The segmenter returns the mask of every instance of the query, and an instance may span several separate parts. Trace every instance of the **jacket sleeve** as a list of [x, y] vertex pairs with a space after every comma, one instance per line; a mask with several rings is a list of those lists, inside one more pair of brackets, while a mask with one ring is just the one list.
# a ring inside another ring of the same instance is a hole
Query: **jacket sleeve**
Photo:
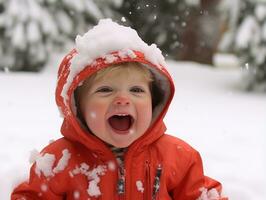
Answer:
[[54, 183], [51, 182], [51, 180], [47, 180], [43, 175], [40, 176], [35, 173], [35, 166], [34, 164], [31, 168], [29, 181], [26, 181], [22, 183], [15, 188], [11, 194], [11, 200], [41, 200], [39, 199], [46, 200], [51, 200], [49, 199], [57, 200], [61, 200], [63, 199], [63, 195], [59, 195], [55, 193], [52, 189]]
[[223, 197], [221, 193], [222, 191], [222, 185], [217, 181], [211, 178], [204, 175], [203, 171], [203, 167], [201, 158], [198, 152], [197, 151], [193, 151], [188, 167], [184, 176], [179, 184], [170, 192], [173, 199], [176, 200], [228, 200], [228, 198], [227, 197]]

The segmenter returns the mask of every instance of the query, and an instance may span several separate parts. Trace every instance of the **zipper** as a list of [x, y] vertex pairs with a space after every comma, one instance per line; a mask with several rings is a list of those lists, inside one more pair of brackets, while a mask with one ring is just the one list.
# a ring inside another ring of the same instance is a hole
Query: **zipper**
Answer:
[[160, 163], [157, 167], [153, 186], [152, 200], [156, 200], [157, 198], [160, 187], [160, 180], [162, 172], [162, 167]]
[[143, 199], [147, 200], [151, 200], [151, 188], [150, 173], [150, 161], [146, 160], [145, 165], [145, 175], [146, 179], [145, 182], [144, 195], [145, 193], [144, 197], [146, 197]]
[[125, 186], [126, 188], [125, 179], [125, 169], [123, 167], [119, 166], [118, 171], [118, 176], [117, 187], [117, 191], [119, 199], [120, 200], [126, 199], [125, 198]]
[[117, 177], [116, 188], [116, 192], [117, 196], [116, 199], [121, 200], [127, 199], [126, 198], [126, 178], [125, 161], [125, 153], [127, 153], [123, 150], [124, 151], [121, 156], [121, 153], [119, 149], [111, 148], [112, 154], [116, 162], [117, 170], [117, 174], [116, 179]]

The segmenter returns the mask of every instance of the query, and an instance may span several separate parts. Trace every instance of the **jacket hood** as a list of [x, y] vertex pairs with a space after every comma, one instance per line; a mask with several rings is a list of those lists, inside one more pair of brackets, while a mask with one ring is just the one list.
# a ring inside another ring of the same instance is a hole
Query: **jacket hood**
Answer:
[[96, 72], [102, 69], [116, 64], [128, 62], [137, 62], [148, 68], [152, 73], [154, 80], [153, 84], [155, 85], [159, 92], [156, 96], [161, 100], [153, 110], [153, 123], [143, 136], [139, 138], [131, 145], [136, 147], [145, 146], [153, 142], [164, 133], [165, 129], [163, 120], [174, 94], [174, 85], [171, 77], [165, 68], [165, 62], [160, 50], [154, 44], [148, 45], [142, 41], [135, 30], [118, 24], [108, 19], [104, 19], [82, 36], [77, 36], [75, 48], [63, 58], [59, 68], [56, 91], [56, 102], [59, 109], [64, 120], [61, 129], [62, 134], [68, 139], [81, 143], [91, 150], [102, 154], [108, 148], [103, 142], [83, 127], [81, 122], [78, 118], [75, 103], [74, 93], [75, 89], [83, 83], [83, 81]]

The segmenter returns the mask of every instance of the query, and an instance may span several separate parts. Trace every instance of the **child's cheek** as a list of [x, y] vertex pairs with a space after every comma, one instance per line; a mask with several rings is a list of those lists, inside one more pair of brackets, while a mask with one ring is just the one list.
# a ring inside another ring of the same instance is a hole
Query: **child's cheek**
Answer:
[[145, 101], [139, 102], [137, 106], [138, 106], [139, 110], [144, 111], [146, 111], [151, 112], [152, 108], [152, 102], [150, 98], [146, 98], [148, 99], [143, 100]]
[[88, 109], [88, 116], [91, 122], [96, 124], [100, 123], [98, 122], [103, 120], [101, 119], [103, 119], [105, 115], [104, 111], [103, 107], [104, 109], [103, 105], [102, 105], [98, 103], [93, 103], [95, 104], [90, 105]]
[[101, 125], [100, 115], [96, 109], [95, 108], [93, 109], [88, 109], [87, 112], [87, 121], [86, 119], [87, 124], [92, 131], [97, 135], [99, 127], [103, 127]]
[[150, 100], [148, 100], [138, 104], [138, 106], [137, 111], [138, 109], [138, 115], [140, 119], [142, 122], [142, 124], [149, 124], [151, 122], [152, 114], [152, 104]]
[[91, 119], [96, 119], [97, 117], [97, 115], [95, 111], [91, 111], [90, 110], [89, 115]]

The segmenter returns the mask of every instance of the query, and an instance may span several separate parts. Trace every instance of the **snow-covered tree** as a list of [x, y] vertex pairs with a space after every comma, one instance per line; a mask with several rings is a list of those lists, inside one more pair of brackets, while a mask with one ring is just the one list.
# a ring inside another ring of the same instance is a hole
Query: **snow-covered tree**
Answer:
[[115, 21], [129, 25], [136, 29], [142, 38], [148, 43], [156, 43], [165, 55], [177, 59], [192, 60], [207, 63], [203, 60], [211, 60], [213, 42], [215, 43], [218, 34], [213, 34], [211, 30], [215, 30], [216, 22], [212, 13], [214, 11], [213, 7], [210, 8], [202, 7], [202, 5], [209, 5], [221, 0], [155, 0], [151, 1], [147, 0], [47, 0], [0, 0], [0, 69], [7, 68], [11, 70], [39, 70], [49, 59], [50, 55], [58, 51], [65, 51], [76, 35], [84, 33], [91, 26], [96, 24], [100, 18], [110, 17]]
[[123, 4], [119, 10], [123, 14], [125, 18], [125, 23], [129, 23], [133, 28], [137, 30], [142, 38], [148, 43], [155, 43], [162, 49], [165, 54], [175, 55], [177, 50], [183, 47], [179, 36], [183, 33], [186, 28], [190, 13], [199, 10], [200, 0], [155, 0], [151, 1], [147, 0], [124, 0]]
[[245, 87], [249, 90], [257, 90], [266, 91], [266, 0], [235, 0], [230, 6], [229, 12], [230, 14], [229, 27], [228, 31], [225, 35], [224, 39], [220, 46], [222, 50], [228, 50], [235, 53], [239, 58], [243, 68], [246, 72], [244, 77], [245, 83]]
[[11, 70], [24, 70], [37, 71], [42, 68], [45, 63], [49, 60], [50, 55], [58, 51], [66, 51], [68, 44], [73, 41], [76, 35], [87, 31], [88, 28], [98, 22], [98, 20], [105, 17], [120, 18], [118, 13], [116, 14], [113, 10], [121, 5], [122, 1], [87, 0], [4, 0], [0, 0], [0, 69], [7, 68]]
[[205, 63], [211, 63], [213, 53], [220, 35], [218, 10], [216, 8], [220, 1], [221, 0], [155, 0], [151, 1], [147, 0], [125, 0], [119, 10], [124, 16], [124, 22], [129, 24], [136, 29], [142, 38], [148, 43], [156, 43], [166, 56], [167, 55], [173, 59], [184, 60], [192, 60]]

